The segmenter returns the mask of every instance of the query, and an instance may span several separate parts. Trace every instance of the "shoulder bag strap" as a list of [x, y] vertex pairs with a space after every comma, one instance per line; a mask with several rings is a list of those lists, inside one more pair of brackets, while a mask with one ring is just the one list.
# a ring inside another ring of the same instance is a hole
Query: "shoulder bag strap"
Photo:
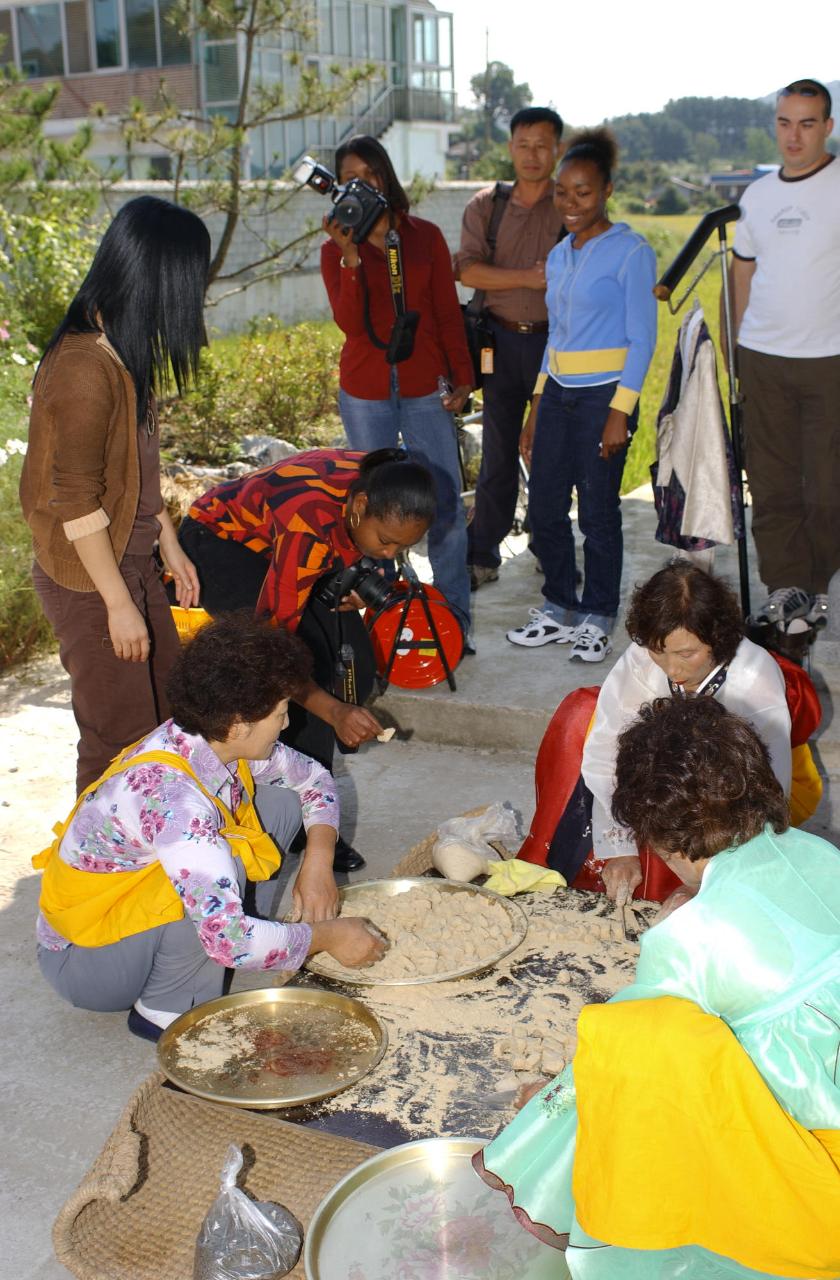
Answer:
[[[499, 228], [513, 189], [512, 185], [497, 181], [492, 198], [492, 210], [486, 235], [489, 251], [489, 256], [486, 261], [486, 265], [493, 265]], [[476, 289], [467, 305], [470, 312], [479, 312], [484, 308], [485, 290]]]

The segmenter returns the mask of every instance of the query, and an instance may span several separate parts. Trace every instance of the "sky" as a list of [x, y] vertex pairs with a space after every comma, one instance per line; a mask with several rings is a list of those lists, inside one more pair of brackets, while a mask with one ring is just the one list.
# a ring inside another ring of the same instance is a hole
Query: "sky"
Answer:
[[536, 105], [554, 105], [565, 119], [576, 125], [593, 124], [620, 114], [659, 110], [669, 99], [688, 96], [762, 97], [796, 78], [811, 77], [824, 81], [840, 79], [840, 5], [837, 0], [805, 0], [801, 8], [778, 0], [725, 0], [703, 6], [677, 0], [554, 0], [433, 0], [437, 8], [454, 14], [456, 88], [461, 106], [473, 105], [469, 79], [485, 65], [485, 29], [489, 29], [489, 58], [511, 65], [517, 82], [529, 82]]

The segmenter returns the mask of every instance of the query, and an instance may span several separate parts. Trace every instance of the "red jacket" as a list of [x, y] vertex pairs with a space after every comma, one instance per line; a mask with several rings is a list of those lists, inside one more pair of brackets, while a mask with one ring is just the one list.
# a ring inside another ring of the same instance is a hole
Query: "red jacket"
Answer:
[[[406, 309], [420, 312], [412, 358], [397, 365], [401, 395], [414, 398], [437, 392], [437, 378], [443, 374], [454, 386], [473, 384], [472, 366], [466, 343], [463, 321], [452, 272], [450, 253], [440, 229], [433, 223], [405, 214], [399, 224], [402, 249]], [[375, 336], [386, 343], [395, 320], [388, 271], [383, 252], [366, 242], [358, 246], [362, 268], [352, 269], [340, 267], [341, 252], [335, 241], [328, 239], [321, 248], [321, 270], [335, 320], [346, 336], [340, 359], [340, 385], [348, 394], [362, 399], [387, 400], [390, 394], [390, 369], [383, 352], [370, 341], [365, 327], [363, 290], [360, 277], [363, 269], [370, 299], [370, 319]]]

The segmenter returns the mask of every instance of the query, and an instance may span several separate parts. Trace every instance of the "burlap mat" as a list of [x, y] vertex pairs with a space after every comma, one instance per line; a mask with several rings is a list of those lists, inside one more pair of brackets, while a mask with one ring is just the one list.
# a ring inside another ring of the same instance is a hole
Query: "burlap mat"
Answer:
[[[79, 1280], [192, 1280], [194, 1243], [202, 1221], [219, 1188], [219, 1174], [230, 1142], [243, 1147], [246, 1155], [245, 1189], [257, 1199], [278, 1201], [290, 1209], [306, 1228], [318, 1204], [341, 1177], [376, 1152], [377, 1148], [286, 1123], [274, 1117], [214, 1104], [165, 1088], [163, 1074], [151, 1075], [132, 1096], [115, 1129], [85, 1179], [63, 1207], [52, 1230], [56, 1256]], [[290, 1276], [304, 1280], [302, 1259]]]
[[[218, 1190], [220, 1172], [229, 1143], [248, 1144], [254, 1156], [243, 1185], [254, 1198], [282, 1202], [306, 1227], [319, 1203], [341, 1177], [376, 1152], [377, 1148], [297, 1126], [259, 1113], [213, 1104], [167, 1088], [163, 1074], [153, 1074], [137, 1089], [89, 1173], [60, 1211], [52, 1233], [57, 1258], [80, 1280], [192, 1280], [194, 1243], [202, 1221]], [[419, 876], [431, 869], [436, 831], [410, 850], [391, 873], [396, 878]], [[304, 1280], [302, 1259], [290, 1276]], [[471, 817], [484, 811], [482, 806], [464, 815]], [[504, 858], [512, 854], [495, 845]]]

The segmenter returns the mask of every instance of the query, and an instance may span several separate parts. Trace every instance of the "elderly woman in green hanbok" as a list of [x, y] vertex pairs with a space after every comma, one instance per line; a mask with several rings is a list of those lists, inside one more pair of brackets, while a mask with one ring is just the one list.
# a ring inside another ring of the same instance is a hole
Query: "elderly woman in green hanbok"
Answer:
[[504, 1131], [473, 1159], [480, 1176], [506, 1194], [521, 1225], [562, 1250], [573, 1280], [726, 1280], [763, 1276], [834, 1280], [840, 1276], [840, 850], [815, 836], [790, 828], [785, 796], [770, 767], [767, 750], [751, 728], [712, 699], [660, 700], [646, 707], [620, 738], [613, 812], [616, 820], [654, 848], [685, 882], [687, 901], [644, 935], [635, 983], [604, 1005], [585, 1007], [579, 1019], [577, 1052], [572, 1066], [533, 1097]]

